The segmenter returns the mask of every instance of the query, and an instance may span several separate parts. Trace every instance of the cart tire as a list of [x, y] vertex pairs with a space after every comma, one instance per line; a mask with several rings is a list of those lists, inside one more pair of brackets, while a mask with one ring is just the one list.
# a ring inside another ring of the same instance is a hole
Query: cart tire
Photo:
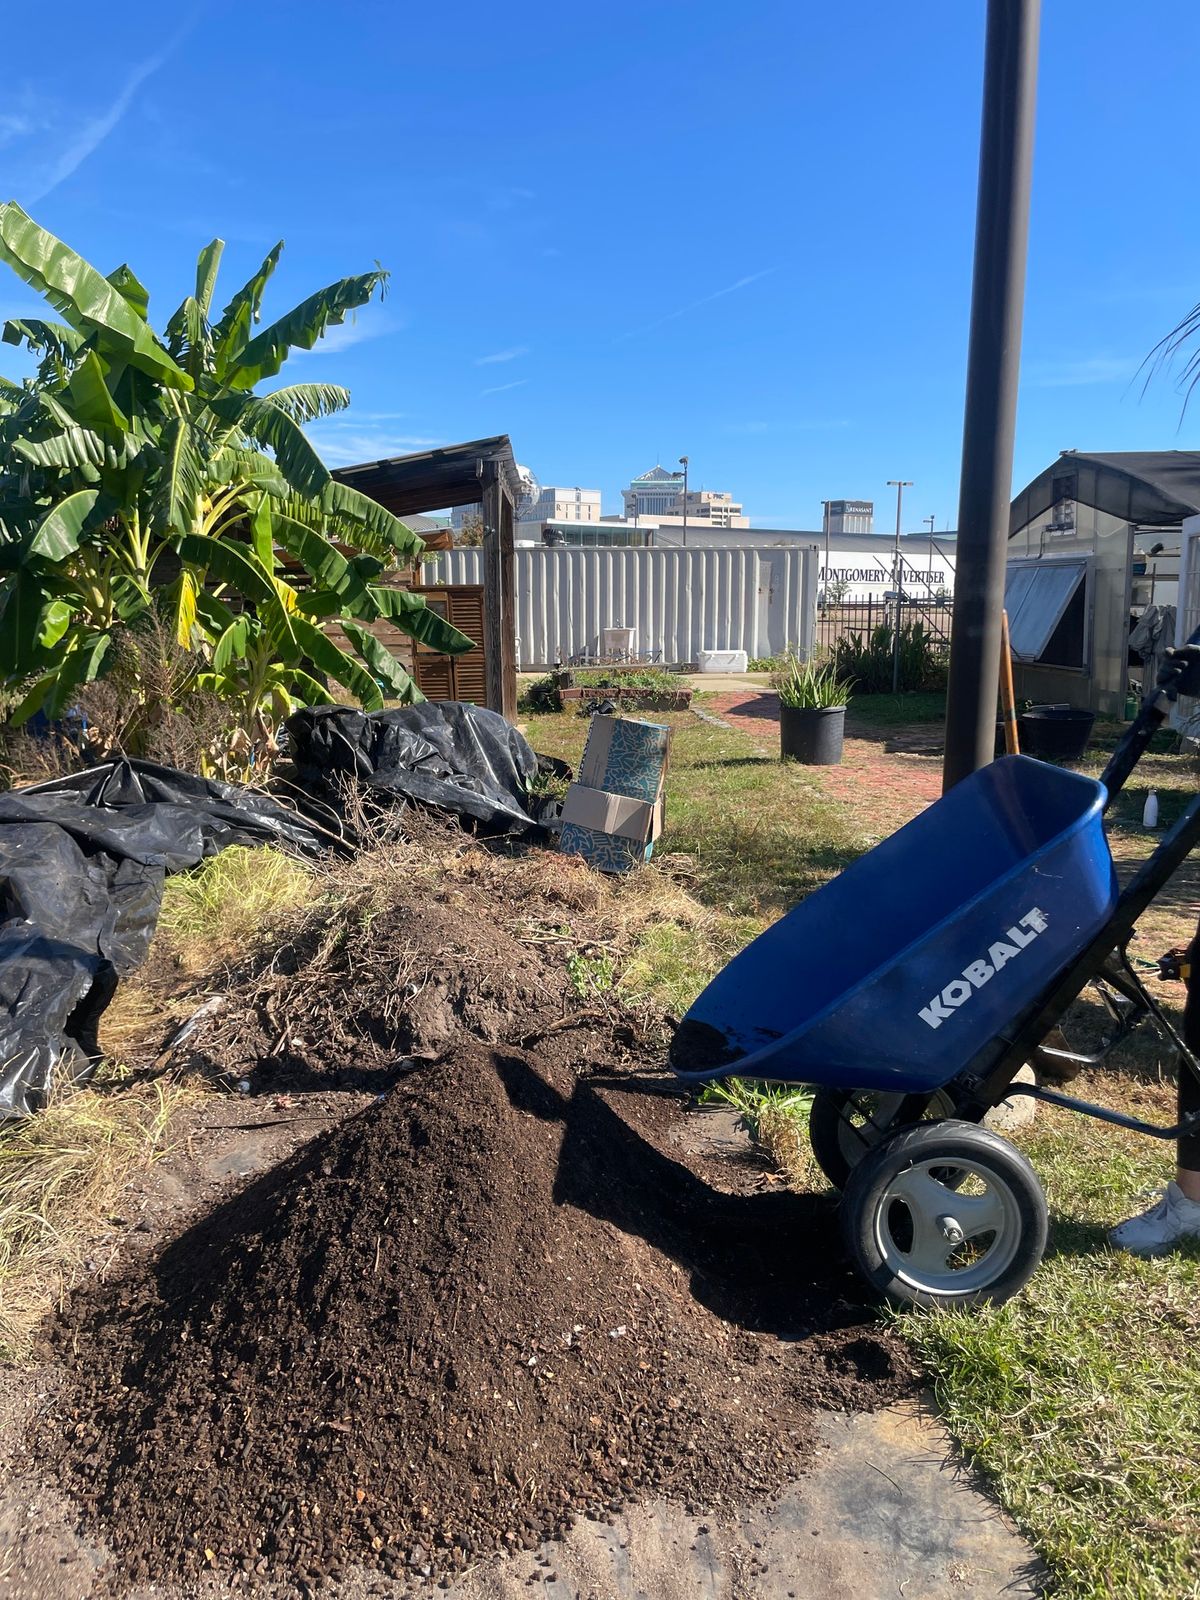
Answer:
[[[810, 1110], [809, 1135], [814, 1160], [833, 1188], [844, 1191], [852, 1169], [891, 1131], [890, 1126], [908, 1096], [880, 1091], [821, 1087], [816, 1090]], [[920, 1120], [938, 1120], [952, 1115], [953, 1103], [948, 1095], [938, 1090], [929, 1100]], [[906, 1124], [916, 1119], [906, 1118]]]
[[1034, 1170], [1021, 1152], [991, 1131], [968, 1122], [953, 1120], [902, 1129], [865, 1155], [850, 1175], [842, 1202], [842, 1230], [852, 1262], [877, 1292], [899, 1306], [951, 1307], [1005, 1302], [1025, 1284], [1042, 1259], [1047, 1237], [1047, 1202]]

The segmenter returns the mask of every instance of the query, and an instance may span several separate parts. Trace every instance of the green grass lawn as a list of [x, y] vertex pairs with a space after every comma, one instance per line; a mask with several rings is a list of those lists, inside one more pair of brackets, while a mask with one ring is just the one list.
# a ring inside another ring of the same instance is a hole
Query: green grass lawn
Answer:
[[[1023, 1143], [1046, 1187], [1052, 1218], [1048, 1256], [1025, 1292], [1004, 1307], [967, 1314], [899, 1316], [897, 1324], [924, 1359], [947, 1424], [1044, 1558], [1053, 1574], [1054, 1592], [1071, 1600], [1173, 1600], [1200, 1594], [1200, 1250], [1146, 1263], [1110, 1251], [1103, 1240], [1107, 1227], [1146, 1204], [1146, 1193], [1171, 1174], [1171, 1148], [1070, 1114], [1044, 1110]], [[823, 793], [820, 774], [773, 760], [744, 735], [677, 716], [667, 792], [667, 826], [652, 871], [683, 874], [689, 890], [712, 910], [712, 922], [698, 929], [660, 922], [645, 933], [623, 982], [651, 990], [681, 1011], [725, 960], [766, 924], [861, 851], [869, 819]], [[1119, 859], [1139, 860], [1155, 842], [1139, 826], [1146, 787], [1156, 787], [1165, 818], [1173, 817], [1197, 784], [1195, 762], [1156, 749], [1115, 818], [1114, 843]], [[1142, 1048], [1133, 1075], [1110, 1074], [1090, 1091], [1161, 1122], [1174, 1120], [1170, 1091], [1145, 1081], [1156, 1052]], [[887, 728], [937, 722], [942, 696], [875, 696], [856, 699], [852, 710], [862, 721]], [[587, 728], [582, 718], [533, 717], [527, 730], [536, 748], [577, 760]], [[795, 1182], [814, 1182], [813, 1170], [778, 1133], [788, 1108], [750, 1097], [751, 1121], [766, 1130]], [[1148, 956], [1195, 926], [1193, 880], [1188, 880], [1143, 942]], [[1098, 771], [1119, 729], [1100, 729], [1087, 768]], [[803, 1130], [806, 1106], [794, 1106], [797, 1129]]]

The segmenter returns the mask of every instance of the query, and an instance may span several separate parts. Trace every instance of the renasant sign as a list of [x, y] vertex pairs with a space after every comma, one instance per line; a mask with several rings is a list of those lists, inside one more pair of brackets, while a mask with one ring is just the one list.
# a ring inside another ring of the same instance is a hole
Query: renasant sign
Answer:
[[1009, 962], [1021, 954], [1047, 927], [1047, 919], [1043, 911], [1035, 907], [1026, 913], [997, 940], [990, 945], [986, 957], [972, 962], [917, 1014], [930, 1027], [936, 1029], [988, 982]]

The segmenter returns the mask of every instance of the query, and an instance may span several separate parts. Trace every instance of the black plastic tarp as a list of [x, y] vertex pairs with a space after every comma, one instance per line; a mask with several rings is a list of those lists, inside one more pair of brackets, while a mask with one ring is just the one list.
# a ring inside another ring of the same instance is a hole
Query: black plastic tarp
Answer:
[[[271, 843], [317, 853], [337, 835], [263, 794], [145, 762], [118, 760], [39, 785], [0, 794], [0, 1119], [28, 1114], [43, 1105], [56, 1074], [81, 1081], [98, 1059], [97, 1026], [119, 979], [143, 961], [157, 920], [164, 875], [193, 867], [229, 845]], [[520, 733], [496, 713], [465, 704], [444, 701], [374, 713], [334, 707], [298, 712], [287, 724], [289, 751], [315, 817], [323, 812], [322, 795], [336, 800], [338, 775], [351, 775], [381, 798], [411, 802], [458, 816], [481, 833], [512, 834], [531, 831], [544, 813], [530, 787], [540, 769], [570, 774], [564, 764], [538, 758]]]
[[283, 806], [254, 792], [143, 762], [115, 761], [60, 779], [0, 795], [0, 1119], [28, 1114], [43, 1105], [53, 1077], [61, 1071], [75, 1080], [87, 1075], [98, 1053], [95, 1027], [120, 978], [143, 960], [156, 923], [164, 874], [191, 867], [231, 844], [276, 843], [311, 852], [322, 848], [325, 837]]
[[496, 712], [461, 702], [430, 702], [368, 714], [348, 707], [309, 708], [295, 713], [286, 724], [289, 750], [301, 783], [320, 792], [335, 775], [353, 775], [367, 790], [420, 803], [464, 818], [486, 833], [518, 833], [534, 828], [538, 816], [530, 801], [530, 786], [539, 769], [539, 758], [519, 731]]

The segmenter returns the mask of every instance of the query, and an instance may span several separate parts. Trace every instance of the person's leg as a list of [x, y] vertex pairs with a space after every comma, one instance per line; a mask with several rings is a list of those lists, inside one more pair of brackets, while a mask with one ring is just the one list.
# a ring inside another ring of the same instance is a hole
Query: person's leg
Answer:
[[[1168, 1252], [1183, 1240], [1200, 1239], [1200, 1133], [1178, 1140], [1176, 1176], [1159, 1201], [1147, 1211], [1124, 1222], [1111, 1231], [1108, 1238], [1113, 1245], [1140, 1255], [1151, 1256]], [[1189, 951], [1190, 968], [1182, 1038], [1194, 1054], [1200, 1054], [1200, 964], [1200, 934]], [[1178, 1121], [1200, 1109], [1200, 1084], [1184, 1062], [1179, 1062]]]
[[[1178, 1141], [1176, 1183], [1185, 1197], [1200, 1204], [1200, 1131]], [[1179, 1121], [1200, 1110], [1200, 1082], [1181, 1062], [1178, 1099]]]

